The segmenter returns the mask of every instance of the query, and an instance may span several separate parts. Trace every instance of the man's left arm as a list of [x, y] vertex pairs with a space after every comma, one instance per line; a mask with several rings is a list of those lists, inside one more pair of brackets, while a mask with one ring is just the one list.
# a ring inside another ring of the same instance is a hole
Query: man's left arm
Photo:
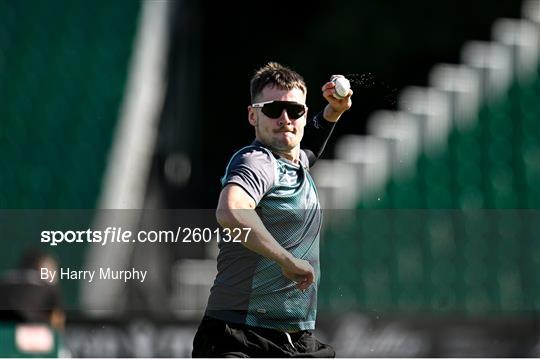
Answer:
[[322, 154], [327, 142], [330, 137], [337, 122], [344, 112], [351, 108], [352, 104], [351, 96], [354, 92], [350, 89], [348, 95], [342, 99], [338, 99], [333, 96], [336, 83], [328, 82], [322, 86], [322, 95], [328, 102], [324, 110], [318, 114], [306, 125], [301, 147], [306, 153], [308, 157], [310, 168]]

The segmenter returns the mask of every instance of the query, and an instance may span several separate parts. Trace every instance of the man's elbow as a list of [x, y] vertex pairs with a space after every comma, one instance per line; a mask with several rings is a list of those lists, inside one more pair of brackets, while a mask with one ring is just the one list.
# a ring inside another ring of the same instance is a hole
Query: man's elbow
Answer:
[[246, 211], [255, 209], [255, 202], [240, 186], [232, 185], [227, 185], [221, 193], [216, 212], [216, 221], [222, 226], [226, 228], [234, 228], [242, 224], [246, 217]]
[[216, 219], [220, 226], [227, 228], [234, 226], [235, 218], [233, 211], [229, 208], [218, 208], [216, 211]]

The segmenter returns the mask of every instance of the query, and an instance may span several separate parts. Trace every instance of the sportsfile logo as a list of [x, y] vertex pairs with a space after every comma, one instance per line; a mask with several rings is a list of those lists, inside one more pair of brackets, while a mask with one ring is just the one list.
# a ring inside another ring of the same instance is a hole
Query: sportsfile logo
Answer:
[[61, 243], [100, 243], [104, 245], [108, 243], [127, 243], [132, 242], [132, 231], [123, 231], [121, 227], [108, 227], [103, 231], [87, 229], [86, 231], [75, 231], [71, 230], [65, 231], [46, 230], [41, 232], [41, 243], [47, 243], [52, 246], [56, 246]]

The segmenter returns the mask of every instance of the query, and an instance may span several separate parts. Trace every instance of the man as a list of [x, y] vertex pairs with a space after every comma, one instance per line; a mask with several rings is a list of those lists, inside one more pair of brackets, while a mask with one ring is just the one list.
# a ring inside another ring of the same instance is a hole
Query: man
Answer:
[[[308, 171], [322, 152], [335, 124], [343, 113], [351, 107], [351, 92], [342, 100], [333, 97], [335, 83], [329, 82], [322, 87], [323, 96], [329, 102], [323, 112], [319, 114], [307, 125], [306, 86], [301, 76], [287, 67], [271, 62], [257, 71], [251, 81], [251, 104], [248, 108], [248, 121], [255, 129], [255, 141], [232, 156], [222, 180], [222, 188], [215, 217], [223, 228], [251, 228], [250, 235], [244, 243], [219, 243], [218, 274], [213, 285], [206, 312], [194, 340], [193, 356], [250, 357], [272, 357], [295, 356], [332, 357], [336, 354], [331, 347], [316, 340], [309, 331], [315, 328], [317, 291], [319, 280], [319, 235], [322, 218], [315, 185]], [[306, 129], [306, 137], [300, 146]]]
[[24, 252], [17, 269], [7, 271], [0, 279], [0, 321], [11, 322], [47, 323], [56, 330], [63, 331], [65, 326], [65, 315], [60, 288], [57, 282], [53, 283], [41, 279], [39, 271], [43, 268], [56, 271], [58, 267], [57, 261], [52, 254], [34, 249], [29, 249]]

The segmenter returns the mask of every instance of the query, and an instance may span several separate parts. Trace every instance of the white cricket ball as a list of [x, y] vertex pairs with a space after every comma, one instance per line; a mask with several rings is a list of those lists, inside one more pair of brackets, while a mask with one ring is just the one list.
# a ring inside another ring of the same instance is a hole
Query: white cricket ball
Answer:
[[343, 76], [341, 75], [336, 75], [331, 78], [331, 80], [335, 85], [333, 96], [338, 99], [342, 99], [346, 97], [348, 95], [350, 87], [350, 81]]

